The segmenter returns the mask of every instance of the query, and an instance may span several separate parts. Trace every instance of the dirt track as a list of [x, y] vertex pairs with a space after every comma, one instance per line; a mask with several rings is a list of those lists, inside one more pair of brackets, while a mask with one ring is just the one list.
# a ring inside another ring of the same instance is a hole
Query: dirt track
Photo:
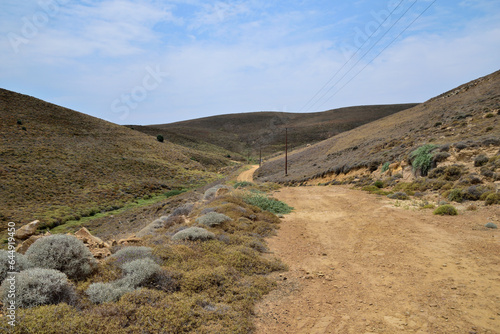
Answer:
[[242, 181], [251, 182], [253, 181], [253, 175], [255, 171], [259, 168], [259, 165], [252, 165], [250, 169], [245, 171], [238, 176], [237, 179], [238, 182], [244, 182]]
[[256, 311], [257, 333], [496, 333], [500, 333], [500, 231], [482, 228], [489, 220], [499, 225], [500, 213], [499, 205], [475, 211], [465, 211], [454, 217], [433, 216], [432, 210], [412, 211], [397, 207], [387, 198], [344, 187], [306, 187], [284, 188], [273, 196], [295, 207], [295, 211], [284, 219], [277, 236], [269, 239], [270, 250], [290, 266], [290, 271], [275, 276], [279, 286], [259, 304]]

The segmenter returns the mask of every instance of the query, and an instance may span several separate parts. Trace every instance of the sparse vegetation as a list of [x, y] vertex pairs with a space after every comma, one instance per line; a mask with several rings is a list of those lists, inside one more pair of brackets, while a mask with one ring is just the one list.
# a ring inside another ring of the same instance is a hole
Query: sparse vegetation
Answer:
[[390, 163], [388, 162], [386, 162], [382, 165], [381, 172], [384, 173], [388, 170], [389, 170]]
[[448, 204], [443, 204], [445, 205], [440, 205], [433, 213], [436, 215], [458, 215], [458, 213], [457, 209], [453, 206]]
[[29, 247], [26, 256], [29, 262], [35, 267], [59, 270], [67, 275], [70, 279], [80, 280], [84, 279], [95, 271], [97, 263], [93, 256], [83, 242], [71, 235], [51, 235], [39, 239]]
[[406, 193], [402, 192], [397, 192], [393, 194], [389, 194], [388, 197], [392, 199], [403, 200], [408, 200], [409, 198], [409, 197]]
[[235, 183], [234, 187], [235, 189], [240, 188], [244, 188], [249, 187], [254, 185], [253, 183], [246, 181], [243, 181]]
[[136, 260], [149, 258], [152, 259], [157, 259], [152, 253], [152, 248], [143, 246], [129, 246], [124, 248], [123, 248], [118, 251], [111, 256], [114, 260], [113, 263], [120, 267], [121, 267], [127, 263]]
[[498, 193], [492, 193], [488, 195], [485, 200], [485, 204], [487, 205], [500, 204], [500, 194]]
[[452, 201], [460, 203], [463, 201], [463, 195], [461, 190], [459, 189], [452, 189], [447, 197], [449, 201]]
[[474, 166], [477, 167], [481, 167], [485, 165], [489, 162], [489, 160], [487, 156], [483, 154], [479, 155], [474, 159]]

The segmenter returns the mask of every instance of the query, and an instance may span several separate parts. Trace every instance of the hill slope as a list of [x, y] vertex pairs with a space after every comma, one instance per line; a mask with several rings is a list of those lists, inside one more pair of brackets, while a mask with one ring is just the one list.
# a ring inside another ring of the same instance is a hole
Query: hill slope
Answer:
[[[189, 187], [215, 179], [215, 174], [205, 170], [229, 164], [229, 159], [216, 159], [168, 142], [161, 143], [151, 136], [28, 96], [0, 89], [0, 231], [8, 221], [23, 223], [33, 219], [39, 219], [46, 224], [58, 224], [71, 219], [94, 214], [99, 211], [119, 207], [125, 203], [152, 194], [178, 188]], [[194, 154], [200, 160], [206, 160], [205, 165], [193, 160]]]
[[346, 173], [354, 169], [365, 167], [375, 171], [383, 163], [405, 160], [411, 152], [424, 143], [441, 144], [455, 144], [462, 141], [461, 146], [500, 145], [500, 123], [498, 114], [500, 106], [500, 70], [490, 75], [470, 82], [414, 107], [343, 133], [312, 146], [295, 152], [288, 157], [289, 164], [288, 176], [284, 177], [284, 157], [280, 157], [265, 164], [255, 175], [262, 180], [268, 180], [282, 182], [302, 182], [315, 178]]
[[295, 147], [320, 141], [340, 133], [411, 107], [417, 104], [400, 104], [398, 105], [383, 105], [350, 107], [314, 113], [257, 112], [223, 115], [197, 119], [169, 124], [154, 125], [143, 127], [134, 126], [135, 129], [151, 134], [162, 134], [174, 142], [184, 145], [190, 146], [189, 140], [193, 143], [208, 143], [222, 147], [227, 150], [246, 156], [250, 154], [257, 155], [261, 144], [264, 155], [267, 155], [284, 150], [284, 134], [285, 128], [289, 128], [289, 141], [291, 146]]

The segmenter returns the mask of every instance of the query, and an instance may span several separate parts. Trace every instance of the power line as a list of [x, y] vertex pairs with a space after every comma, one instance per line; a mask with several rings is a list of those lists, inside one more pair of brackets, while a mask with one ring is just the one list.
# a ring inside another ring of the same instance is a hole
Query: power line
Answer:
[[380, 23], [376, 30], [372, 33], [358, 49], [351, 56], [335, 74], [328, 80], [324, 86], [319, 89], [316, 93], [299, 111], [303, 111], [310, 102], [313, 101], [316, 96], [319, 95], [322, 90], [326, 88], [341, 71], [358, 53], [364, 46], [379, 30], [383, 25], [400, 6], [403, 2], [405, 0], [401, 0], [399, 3], [391, 12], [382, 23]]
[[391, 45], [405, 32], [409, 29], [411, 25], [417, 21], [426, 11], [430, 9], [437, 0], [434, 0], [428, 7], [424, 9], [424, 11], [417, 16], [414, 20], [385, 47], [369, 62], [353, 77], [349, 80], [332, 95], [320, 106], [322, 106], [325, 104], [341, 91], [341, 90], [353, 80], [367, 67], [376, 59]]
[[[356, 66], [358, 64], [364, 59], [366, 55], [368, 55], [373, 48], [383, 39], [402, 18], [414, 7], [418, 0], [415, 0], [406, 10], [391, 26], [363, 55], [361, 58], [359, 58], [355, 64], [351, 66], [349, 70], [339, 79], [311, 106], [311, 108], [313, 107], [318, 103], [344, 79]], [[325, 101], [322, 105], [326, 103]]]

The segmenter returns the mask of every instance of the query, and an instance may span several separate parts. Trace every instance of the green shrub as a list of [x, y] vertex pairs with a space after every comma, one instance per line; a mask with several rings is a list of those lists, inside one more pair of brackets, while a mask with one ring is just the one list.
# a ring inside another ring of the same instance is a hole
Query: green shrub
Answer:
[[214, 227], [231, 220], [232, 219], [224, 214], [223, 214], [215, 212], [210, 212], [196, 219], [196, 222], [200, 224], [204, 225], [208, 227]]
[[254, 193], [244, 197], [244, 201], [248, 204], [256, 206], [265, 211], [268, 211], [274, 214], [288, 214], [292, 212], [293, 208], [289, 206], [285, 203], [281, 201], [277, 200], [273, 198], [270, 198], [265, 195]]
[[500, 204], [500, 194], [498, 193], [494, 193], [490, 194], [486, 197], [485, 204], [487, 205]]
[[184, 229], [178, 232], [172, 236], [172, 240], [198, 241], [196, 240], [203, 241], [209, 240], [215, 238], [215, 235], [205, 229], [197, 227], [192, 227]]
[[463, 201], [463, 195], [461, 190], [459, 189], [452, 189], [447, 197], [449, 201], [454, 201], [460, 203]]
[[186, 189], [174, 189], [164, 193], [164, 195], [168, 198], [175, 196], [176, 196], [183, 193], [187, 191]]
[[489, 188], [485, 186], [480, 186], [474, 185], [464, 189], [463, 193], [463, 197], [465, 200], [476, 201], [480, 200], [483, 195], [491, 190]]
[[234, 186], [235, 189], [239, 188], [243, 188], [252, 186], [255, 185], [251, 182], [245, 181], [240, 181], [242, 182], [237, 182]]
[[479, 155], [474, 159], [474, 166], [477, 167], [481, 167], [485, 165], [489, 162], [489, 160], [487, 156], [483, 154]]
[[109, 302], [116, 302], [126, 293], [134, 291], [134, 289], [124, 285], [122, 286], [113, 283], [103, 283], [100, 282], [91, 284], [85, 292], [88, 296], [91, 302], [95, 304], [99, 304]]
[[97, 266], [97, 262], [82, 241], [71, 235], [50, 235], [37, 240], [27, 250], [26, 255], [30, 263], [35, 267], [59, 270], [67, 275], [71, 279], [81, 280], [93, 273]]
[[164, 137], [161, 135], [157, 135], [157, 141], [162, 142], [164, 142]]
[[[76, 302], [76, 294], [74, 286], [68, 280], [66, 275], [59, 271], [51, 269], [35, 268], [31, 268], [23, 271], [15, 275], [15, 298], [16, 306], [22, 308], [27, 308], [42, 305], [65, 303], [72, 305]], [[10, 277], [3, 281], [1, 289], [2, 298], [4, 305], [8, 305], [9, 298], [8, 297], [11, 284]]]
[[25, 255], [19, 253], [13, 252], [11, 253], [5, 250], [0, 250], [0, 285], [7, 276], [8, 272], [19, 272], [27, 269], [33, 267], [28, 260]]
[[381, 171], [383, 173], [387, 171], [388, 170], [389, 170], [390, 163], [389, 162], [385, 162], [382, 166]]
[[433, 213], [436, 215], [458, 215], [458, 212], [456, 208], [451, 205], [447, 204], [446, 204], [439, 206]]
[[21, 120], [17, 120], [17, 124], [20, 125], [24, 124], [23, 123]]
[[487, 113], [485, 116], [485, 118], [492, 118], [496, 116], [492, 113]]
[[404, 200], [408, 200], [409, 198], [409, 197], [406, 193], [402, 192], [395, 192], [397, 193], [387, 195], [387, 197], [391, 199]]
[[379, 188], [384, 188], [384, 183], [380, 180], [376, 180], [378, 181], [375, 181], [373, 185], [378, 188], [381, 189]]
[[426, 176], [431, 168], [432, 162], [432, 156], [431, 152], [437, 148], [437, 146], [432, 144], [425, 144], [414, 151], [410, 153], [410, 157], [412, 166], [414, 172], [419, 171], [422, 176]]
[[115, 264], [121, 267], [127, 263], [136, 260], [149, 258], [155, 260], [156, 258], [152, 253], [152, 248], [141, 246], [130, 246], [121, 249], [111, 256], [111, 258], [115, 259]]

